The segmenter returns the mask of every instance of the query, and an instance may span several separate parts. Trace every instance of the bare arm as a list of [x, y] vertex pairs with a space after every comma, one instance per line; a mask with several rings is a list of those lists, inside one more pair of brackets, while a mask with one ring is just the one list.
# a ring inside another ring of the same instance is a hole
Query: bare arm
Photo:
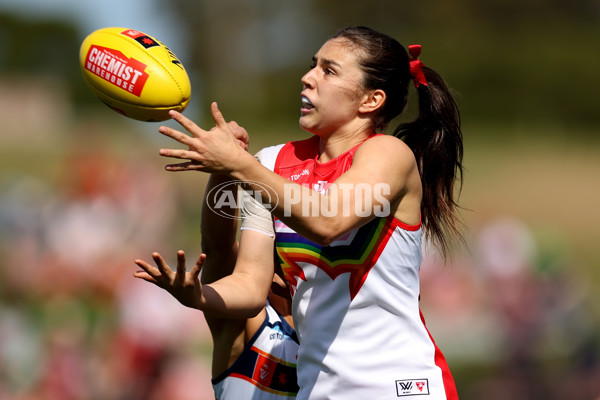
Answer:
[[[169, 292], [184, 305], [204, 311], [213, 339], [213, 357], [212, 366], [213, 376], [217, 376], [224, 371], [239, 357], [247, 341], [254, 333], [264, 318], [264, 308], [267, 296], [273, 277], [273, 239], [261, 233], [253, 231], [243, 231], [236, 272], [211, 284], [202, 285], [198, 278], [207, 257], [202, 253], [193, 269], [186, 273], [185, 253], [181, 250], [177, 254], [177, 268], [174, 272], [158, 253], [152, 253], [156, 268], [140, 259], [134, 262], [143, 269], [133, 275], [153, 283]], [[258, 253], [256, 257], [251, 254], [255, 249]], [[228, 318], [228, 316], [237, 316], [242, 318]]]
[[[219, 185], [230, 181], [229, 177], [212, 175], [206, 188], [202, 209], [201, 229], [204, 254], [199, 257], [195, 266], [187, 273], [185, 253], [180, 249], [177, 253], [177, 265], [175, 272], [159, 253], [153, 252], [152, 257], [156, 268], [144, 261], [139, 259], [134, 261], [143, 270], [135, 272], [134, 276], [152, 283], [166, 290], [184, 305], [193, 308], [202, 309], [203, 299], [203, 291], [201, 283], [208, 284], [231, 274], [235, 265], [238, 249], [238, 243], [236, 238], [237, 228], [237, 220], [233, 218], [224, 218], [211, 211], [212, 202], [208, 195], [213, 189]], [[217, 323], [217, 318], [208, 318], [209, 327]], [[237, 189], [230, 194], [237, 197]], [[235, 213], [234, 209], [227, 209], [226, 212]], [[202, 279], [198, 278], [202, 270]], [[208, 259], [206, 254], [211, 255]], [[234, 184], [232, 188], [236, 189]]]
[[[226, 312], [205, 312], [205, 318], [211, 331], [213, 342], [212, 375], [218, 376], [235, 362], [243, 351], [246, 343], [254, 334], [265, 318], [264, 307], [267, 295], [258, 292], [257, 298], [263, 300], [255, 307], [258, 311], [255, 318], [231, 318], [231, 310], [223, 297], [227, 298], [227, 293], [219, 294], [219, 290], [227, 291], [228, 286], [235, 285], [238, 279], [226, 280], [216, 290], [207, 285], [232, 274], [237, 257], [238, 245], [236, 238], [237, 220], [220, 216], [212, 211], [214, 204], [212, 199], [205, 196], [203, 207], [202, 229], [203, 249], [212, 256], [201, 255], [196, 264], [190, 271], [186, 272], [185, 254], [181, 250], [177, 254], [177, 267], [175, 273], [158, 253], [153, 253], [153, 258], [157, 268], [153, 267], [141, 260], [135, 260], [144, 272], [137, 272], [135, 276], [149, 281], [168, 291], [184, 305], [206, 311], [202, 301], [210, 302], [210, 299], [203, 300], [205, 293], [220, 305], [226, 308]], [[270, 257], [258, 258], [256, 269], [266, 270], [265, 275], [272, 273], [273, 267], [273, 247], [271, 238], [265, 236], [271, 244], [263, 251]], [[235, 189], [235, 185], [229, 185], [229, 178], [212, 175], [205, 194], [210, 195], [211, 190], [225, 183], [228, 189]], [[255, 248], [252, 236], [261, 234], [255, 232], [248, 234], [242, 234], [244, 243]], [[252, 288], [253, 282], [241, 280], [245, 286], [235, 293], [241, 294], [245, 289]], [[242, 304], [243, 314], [247, 311], [249, 316], [255, 313], [255, 309], [247, 309], [253, 305]], [[240, 262], [245, 263], [247, 248], [241, 252]], [[222, 208], [218, 211], [235, 215], [235, 210]], [[229, 193], [234, 200], [237, 193], [237, 189], [234, 193]], [[201, 283], [198, 277], [202, 270]], [[242, 297], [242, 303], [247, 299]]]
[[[387, 212], [408, 222], [418, 222], [421, 191], [414, 157], [406, 145], [398, 139], [390, 136], [382, 136], [370, 139], [359, 148], [355, 155], [352, 167], [336, 181], [332, 191], [325, 195], [318, 195], [312, 190], [302, 190], [300, 186], [281, 177], [265, 168], [252, 157], [237, 150], [233, 145], [229, 128], [214, 102], [211, 109], [216, 125], [209, 134], [175, 111], [170, 115], [183, 126], [193, 136], [162, 126], [160, 132], [188, 146], [188, 150], [161, 149], [162, 156], [191, 160], [185, 163], [168, 165], [167, 169], [171, 171], [196, 170], [226, 174], [244, 182], [263, 194], [263, 201], [270, 203], [274, 214], [297, 232], [318, 243], [327, 244], [347, 232], [364, 224], [376, 216], [382, 216]], [[315, 203], [315, 210], [327, 210], [330, 212], [305, 212], [313, 209], [312, 204], [306, 208], [306, 202]], [[271, 191], [266, 194], [264, 187]], [[355, 212], [358, 207], [362, 212]]]
[[263, 201], [271, 204], [273, 214], [297, 232], [318, 243], [327, 245], [340, 236], [366, 223], [376, 217], [392, 215], [406, 223], [417, 224], [420, 219], [420, 180], [413, 154], [403, 142], [392, 136], [381, 136], [370, 139], [356, 151], [351, 168], [339, 177], [329, 188], [326, 194], [321, 194], [311, 189], [301, 186], [273, 173], [262, 166], [249, 163], [231, 173], [235, 178], [248, 183], [248, 185], [262, 194], [266, 194], [263, 188], [267, 188], [272, 191], [263, 197]]
[[[237, 210], [226, 203], [219, 207], [219, 213], [215, 212], [215, 203], [219, 194], [230, 196], [234, 204], [238, 196], [237, 187], [227, 175], [211, 175], [205, 191], [200, 224], [202, 241], [202, 250], [207, 257], [201, 276], [201, 282], [205, 284], [210, 283], [229, 275], [233, 272], [238, 252], [237, 230], [238, 226]], [[232, 216], [230, 218], [222, 215]]]
[[[263, 276], [268, 276], [268, 283], [262, 286], [269, 288], [274, 269], [272, 265], [273, 239], [268, 236], [264, 245], [260, 234], [254, 233], [242, 234], [247, 247], [239, 259], [241, 266], [237, 269], [236, 276], [223, 282], [217, 281], [232, 274], [234, 270], [238, 254], [236, 206], [237, 188], [228, 176], [212, 175], [206, 188], [202, 209], [202, 219], [201, 226], [203, 249], [206, 254], [201, 255], [196, 264], [190, 271], [186, 272], [184, 251], [179, 251], [177, 255], [177, 267], [174, 272], [159, 253], [152, 254], [156, 268], [142, 260], [134, 260], [143, 270], [135, 273], [135, 277], [151, 282], [166, 290], [186, 306], [199, 309], [207, 312], [207, 320], [211, 328], [218, 328], [230, 317], [252, 317], [263, 308], [268, 295], [263, 287], [255, 293], [250, 289], [249, 303], [245, 303], [244, 286], [252, 287], [253, 268], [256, 268], [259, 281]], [[236, 149], [244, 153], [248, 142], [248, 136], [245, 130], [233, 121], [226, 125], [230, 129], [232, 142]], [[225, 194], [225, 190], [234, 202], [220, 204], [219, 212], [215, 212], [215, 202], [219, 197], [213, 194]], [[267, 249], [261, 255], [253, 255], [249, 248], [260, 249], [262, 245]], [[249, 279], [244, 274], [252, 275]], [[239, 281], [243, 282], [238, 286]]]
[[274, 239], [256, 231], [244, 230], [241, 234], [238, 255], [234, 270], [231, 275], [207, 285], [203, 285], [204, 295], [201, 306], [206, 313], [227, 314], [234, 317], [250, 318], [254, 316], [264, 308], [273, 277], [274, 272], [273, 261]]

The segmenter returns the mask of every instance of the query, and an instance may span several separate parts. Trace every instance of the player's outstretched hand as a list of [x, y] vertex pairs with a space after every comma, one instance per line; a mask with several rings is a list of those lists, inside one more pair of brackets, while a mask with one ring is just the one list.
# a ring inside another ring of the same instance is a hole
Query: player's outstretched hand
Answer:
[[199, 275], [206, 259], [206, 254], [201, 254], [197, 261], [195, 266], [188, 272], [186, 270], [186, 260], [184, 251], [180, 250], [177, 253], [177, 266], [176, 271], [173, 271], [160, 254], [156, 252], [152, 253], [152, 257], [156, 266], [156, 268], [144, 261], [137, 258], [134, 262], [144, 271], [135, 271], [134, 277], [142, 279], [152, 283], [166, 290], [182, 304], [188, 307], [201, 309], [202, 299], [203, 293], [201, 284], [199, 280]]
[[240, 163], [254, 158], [246, 152], [249, 140], [247, 131], [235, 122], [226, 122], [216, 103], [212, 103], [211, 112], [215, 125], [210, 131], [203, 130], [192, 121], [179, 112], [171, 111], [170, 116], [182, 126], [189, 134], [164, 126], [159, 127], [159, 133], [169, 137], [186, 146], [188, 150], [174, 149], [160, 149], [161, 156], [185, 160], [189, 161], [176, 164], [170, 164], [165, 167], [169, 171], [187, 171], [194, 170], [215, 173], [227, 174], [233, 171], [243, 168]]

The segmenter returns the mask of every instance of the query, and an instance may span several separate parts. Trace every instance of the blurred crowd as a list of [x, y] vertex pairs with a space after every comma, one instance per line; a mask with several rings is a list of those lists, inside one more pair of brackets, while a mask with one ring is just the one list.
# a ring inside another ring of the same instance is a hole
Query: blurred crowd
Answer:
[[[202, 313], [183, 307], [162, 290], [132, 277], [135, 257], [148, 259], [154, 249], [173, 256], [179, 245], [173, 233], [190, 217], [177, 206], [185, 202], [175, 180], [145, 160], [143, 153], [120, 156], [99, 144], [74, 147], [66, 155], [54, 179], [49, 180], [13, 171], [2, 172], [0, 184], [0, 400], [134, 400], [143, 399], [198, 400], [214, 398], [210, 384], [211, 341]], [[557, 244], [542, 247], [531, 229], [521, 221], [507, 216], [470, 228], [467, 237], [468, 251], [459, 252], [444, 266], [434, 252], [427, 252], [422, 270], [422, 304], [429, 328], [448, 358], [462, 399], [600, 399], [600, 368], [597, 327], [588, 307], [590, 288], [573, 273], [575, 260]], [[201, 192], [194, 194], [198, 208]]]
[[174, 228], [181, 217], [178, 213], [178, 191], [164, 173], [137, 155], [118, 156], [99, 142], [70, 149], [54, 179], [49, 181], [15, 172], [3, 173], [1, 177], [0, 218], [1, 223], [0, 304], [0, 399], [42, 399], [46, 400], [93, 399], [209, 399], [213, 397], [210, 382], [210, 338], [202, 313], [186, 308], [154, 286], [133, 278], [135, 257], [149, 259], [152, 251], [165, 249], [175, 254]]
[[576, 258], [567, 251], [567, 244], [554, 239], [547, 242], [538, 238], [524, 222], [510, 216], [494, 218], [473, 231], [468, 244], [469, 249], [444, 266], [436, 256], [426, 257], [421, 270], [422, 284], [422, 307], [432, 323], [429, 326], [452, 365], [458, 365], [457, 384], [465, 398], [493, 400], [581, 399], [600, 400], [600, 353], [597, 321], [592, 317], [590, 287], [577, 273]]

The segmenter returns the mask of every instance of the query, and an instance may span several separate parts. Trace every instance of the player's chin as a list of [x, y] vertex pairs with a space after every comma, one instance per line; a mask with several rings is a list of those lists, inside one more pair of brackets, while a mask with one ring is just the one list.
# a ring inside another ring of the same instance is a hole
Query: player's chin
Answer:
[[300, 116], [299, 120], [299, 124], [300, 128], [310, 133], [314, 133], [315, 127], [314, 123], [310, 117], [310, 114], [304, 114]]

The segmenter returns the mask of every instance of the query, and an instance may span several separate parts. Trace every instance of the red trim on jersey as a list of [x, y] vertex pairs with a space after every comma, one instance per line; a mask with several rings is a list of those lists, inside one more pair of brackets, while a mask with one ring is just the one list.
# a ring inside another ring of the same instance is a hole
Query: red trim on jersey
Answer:
[[414, 225], [407, 224], [395, 218], [392, 218], [392, 226], [395, 227], [399, 227], [407, 231], [416, 231], [420, 229], [421, 227], [421, 222], [420, 220], [418, 224]]
[[442, 373], [443, 382], [447, 400], [459, 400], [458, 395], [454, 380], [447, 363], [445, 358], [443, 354], [436, 344], [431, 334], [427, 328], [424, 317], [420, 309], [419, 311], [420, 317], [423, 324], [435, 349], [435, 354], [434, 358], [436, 366], [437, 366], [441, 369]]
[[388, 222], [390, 219], [386, 220], [383, 230], [384, 234], [380, 237], [379, 241], [376, 245], [375, 255], [373, 255], [368, 268], [362, 275], [359, 285], [355, 293], [351, 293], [351, 299], [355, 299], [354, 298], [366, 280], [372, 268], [376, 263], [391, 237], [394, 230], [393, 223], [396, 219], [391, 218], [390, 224], [388, 226]]
[[[318, 161], [319, 153], [319, 144], [320, 138], [315, 135], [307, 139], [296, 141], [286, 143], [280, 150], [277, 155], [275, 163], [274, 172], [279, 175], [289, 180], [291, 180], [283, 170], [293, 170], [301, 165], [306, 164], [311, 168], [315, 175], [328, 175], [328, 181], [332, 183], [350, 168], [354, 154], [364, 142], [360, 143], [333, 159], [323, 163]], [[306, 181], [299, 175], [300, 179], [292, 179], [298, 183], [302, 183]], [[368, 136], [367, 140], [384, 134], [375, 134]]]

